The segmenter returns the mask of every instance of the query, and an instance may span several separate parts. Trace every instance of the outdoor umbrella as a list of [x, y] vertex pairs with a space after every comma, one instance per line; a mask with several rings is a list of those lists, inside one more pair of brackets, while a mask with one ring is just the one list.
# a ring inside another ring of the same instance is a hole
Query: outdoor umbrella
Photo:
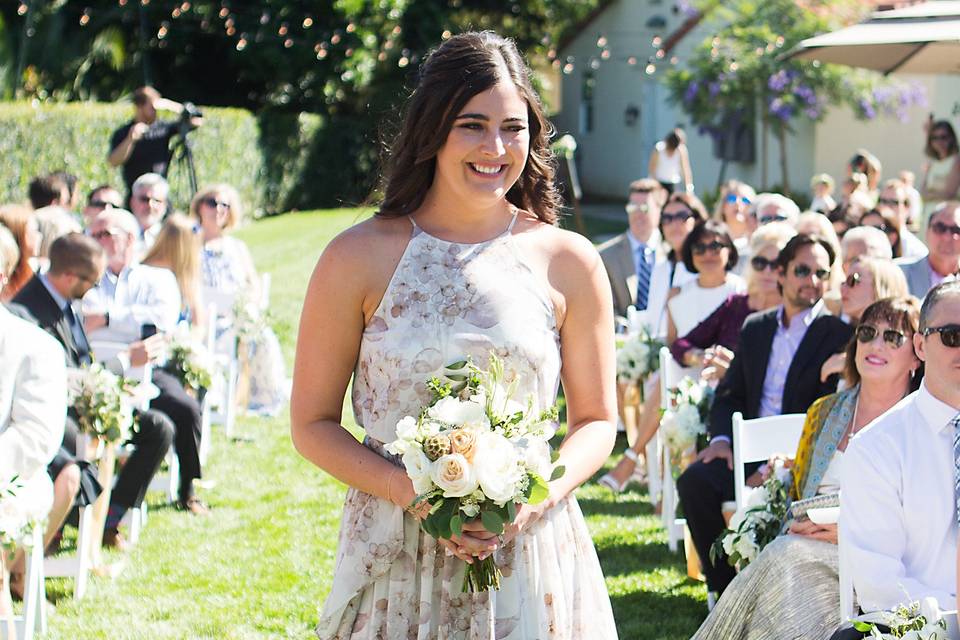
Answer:
[[874, 12], [870, 19], [850, 27], [804, 40], [786, 56], [871, 69], [885, 73], [960, 73], [960, 1], [942, 0], [922, 3], [902, 9]]

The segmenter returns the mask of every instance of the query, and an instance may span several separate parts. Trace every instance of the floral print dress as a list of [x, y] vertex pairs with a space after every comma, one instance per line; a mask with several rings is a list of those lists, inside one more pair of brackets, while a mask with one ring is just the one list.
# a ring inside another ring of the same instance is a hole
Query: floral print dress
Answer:
[[[503, 575], [501, 590], [467, 595], [461, 591], [465, 564], [420, 529], [418, 521], [394, 504], [351, 488], [347, 493], [332, 587], [315, 632], [320, 639], [447, 640], [536, 640], [615, 639], [617, 635], [609, 600], [596, 553], [579, 507], [573, 495], [564, 499], [521, 535], [494, 555]], [[365, 446], [400, 464], [381, 447], [395, 438], [396, 423], [432, 400], [425, 381], [442, 374], [444, 366], [469, 356], [483, 364], [492, 350], [503, 359], [508, 379], [517, 379], [521, 396], [532, 392], [542, 409], [555, 402], [560, 372], [559, 333], [546, 285], [526, 266], [511, 233], [516, 216], [507, 231], [494, 239], [477, 244], [453, 243], [433, 237], [416, 226], [378, 308], [364, 331], [354, 377], [352, 402], [355, 416], [366, 432]]]

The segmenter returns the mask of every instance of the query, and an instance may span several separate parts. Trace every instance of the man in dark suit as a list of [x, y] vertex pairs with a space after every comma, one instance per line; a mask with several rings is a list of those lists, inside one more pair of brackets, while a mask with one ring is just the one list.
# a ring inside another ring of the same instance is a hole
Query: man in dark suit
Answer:
[[711, 563], [709, 549], [726, 526], [720, 505], [734, 498], [732, 437], [732, 414], [739, 411], [746, 419], [791, 413], [804, 413], [815, 400], [836, 390], [836, 375], [822, 383], [820, 373], [823, 363], [847, 344], [852, 331], [850, 326], [827, 313], [822, 302], [835, 256], [833, 248], [818, 236], [798, 235], [791, 239], [778, 257], [779, 282], [784, 303], [773, 310], [755, 313], [747, 318], [741, 332], [740, 344], [728, 370], [718, 387], [710, 417], [710, 444], [679, 478], [677, 487], [688, 525], [702, 563], [710, 592], [721, 593], [736, 574], [723, 557], [717, 564]]
[[[63, 345], [68, 367], [77, 368], [91, 364], [90, 348], [82, 323], [73, 310], [73, 301], [82, 297], [102, 276], [106, 262], [104, 252], [97, 242], [79, 233], [71, 233], [56, 240], [50, 248], [50, 268], [46, 273], [34, 276], [12, 301], [27, 311], [34, 321]], [[104, 536], [104, 544], [122, 548], [126, 543], [118, 530], [119, 523], [126, 511], [139, 503], [170, 446], [174, 436], [174, 425], [168, 416], [158, 411], [149, 410], [138, 413], [139, 428], [132, 437], [134, 451], [123, 467], [112, 494]], [[53, 464], [62, 467], [75, 461], [77, 428], [76, 422], [69, 417], [63, 445]], [[123, 369], [123, 364], [141, 366], [150, 360], [152, 345], [140, 343], [122, 357], [125, 362], [111, 363], [113, 369]]]

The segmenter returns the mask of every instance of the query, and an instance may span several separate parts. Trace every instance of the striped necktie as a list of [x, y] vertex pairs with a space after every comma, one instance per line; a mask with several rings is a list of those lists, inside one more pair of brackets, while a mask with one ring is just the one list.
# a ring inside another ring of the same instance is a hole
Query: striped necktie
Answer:
[[958, 524], [960, 524], [960, 412], [951, 421], [954, 431], [954, 447], [955, 469], [955, 497], [957, 505], [957, 512]]
[[644, 245], [637, 248], [639, 256], [637, 277], [638, 275], [636, 298], [635, 306], [637, 310], [646, 310], [648, 305], [648, 300], [652, 265], [647, 255], [651, 250]]

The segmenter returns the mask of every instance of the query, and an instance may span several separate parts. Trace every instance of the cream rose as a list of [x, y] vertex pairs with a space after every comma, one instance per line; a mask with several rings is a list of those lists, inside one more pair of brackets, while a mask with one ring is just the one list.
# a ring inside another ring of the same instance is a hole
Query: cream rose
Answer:
[[415, 490], [418, 495], [423, 495], [433, 489], [433, 482], [431, 476], [431, 471], [432, 463], [420, 449], [416, 447], [410, 447], [402, 456], [402, 460], [408, 476], [411, 480]]
[[525, 476], [519, 455], [513, 444], [500, 434], [493, 432], [478, 434], [477, 449], [473, 462], [481, 488], [487, 497], [500, 505], [514, 499], [519, 481]]
[[462, 454], [452, 453], [438, 459], [432, 464], [430, 475], [433, 481], [443, 492], [444, 497], [461, 497], [471, 494], [478, 486], [478, 480], [474, 469]]
[[477, 435], [474, 431], [467, 429], [456, 429], [448, 434], [451, 446], [452, 453], [458, 453], [464, 456], [468, 462], [472, 462], [474, 458], [476, 450]]

